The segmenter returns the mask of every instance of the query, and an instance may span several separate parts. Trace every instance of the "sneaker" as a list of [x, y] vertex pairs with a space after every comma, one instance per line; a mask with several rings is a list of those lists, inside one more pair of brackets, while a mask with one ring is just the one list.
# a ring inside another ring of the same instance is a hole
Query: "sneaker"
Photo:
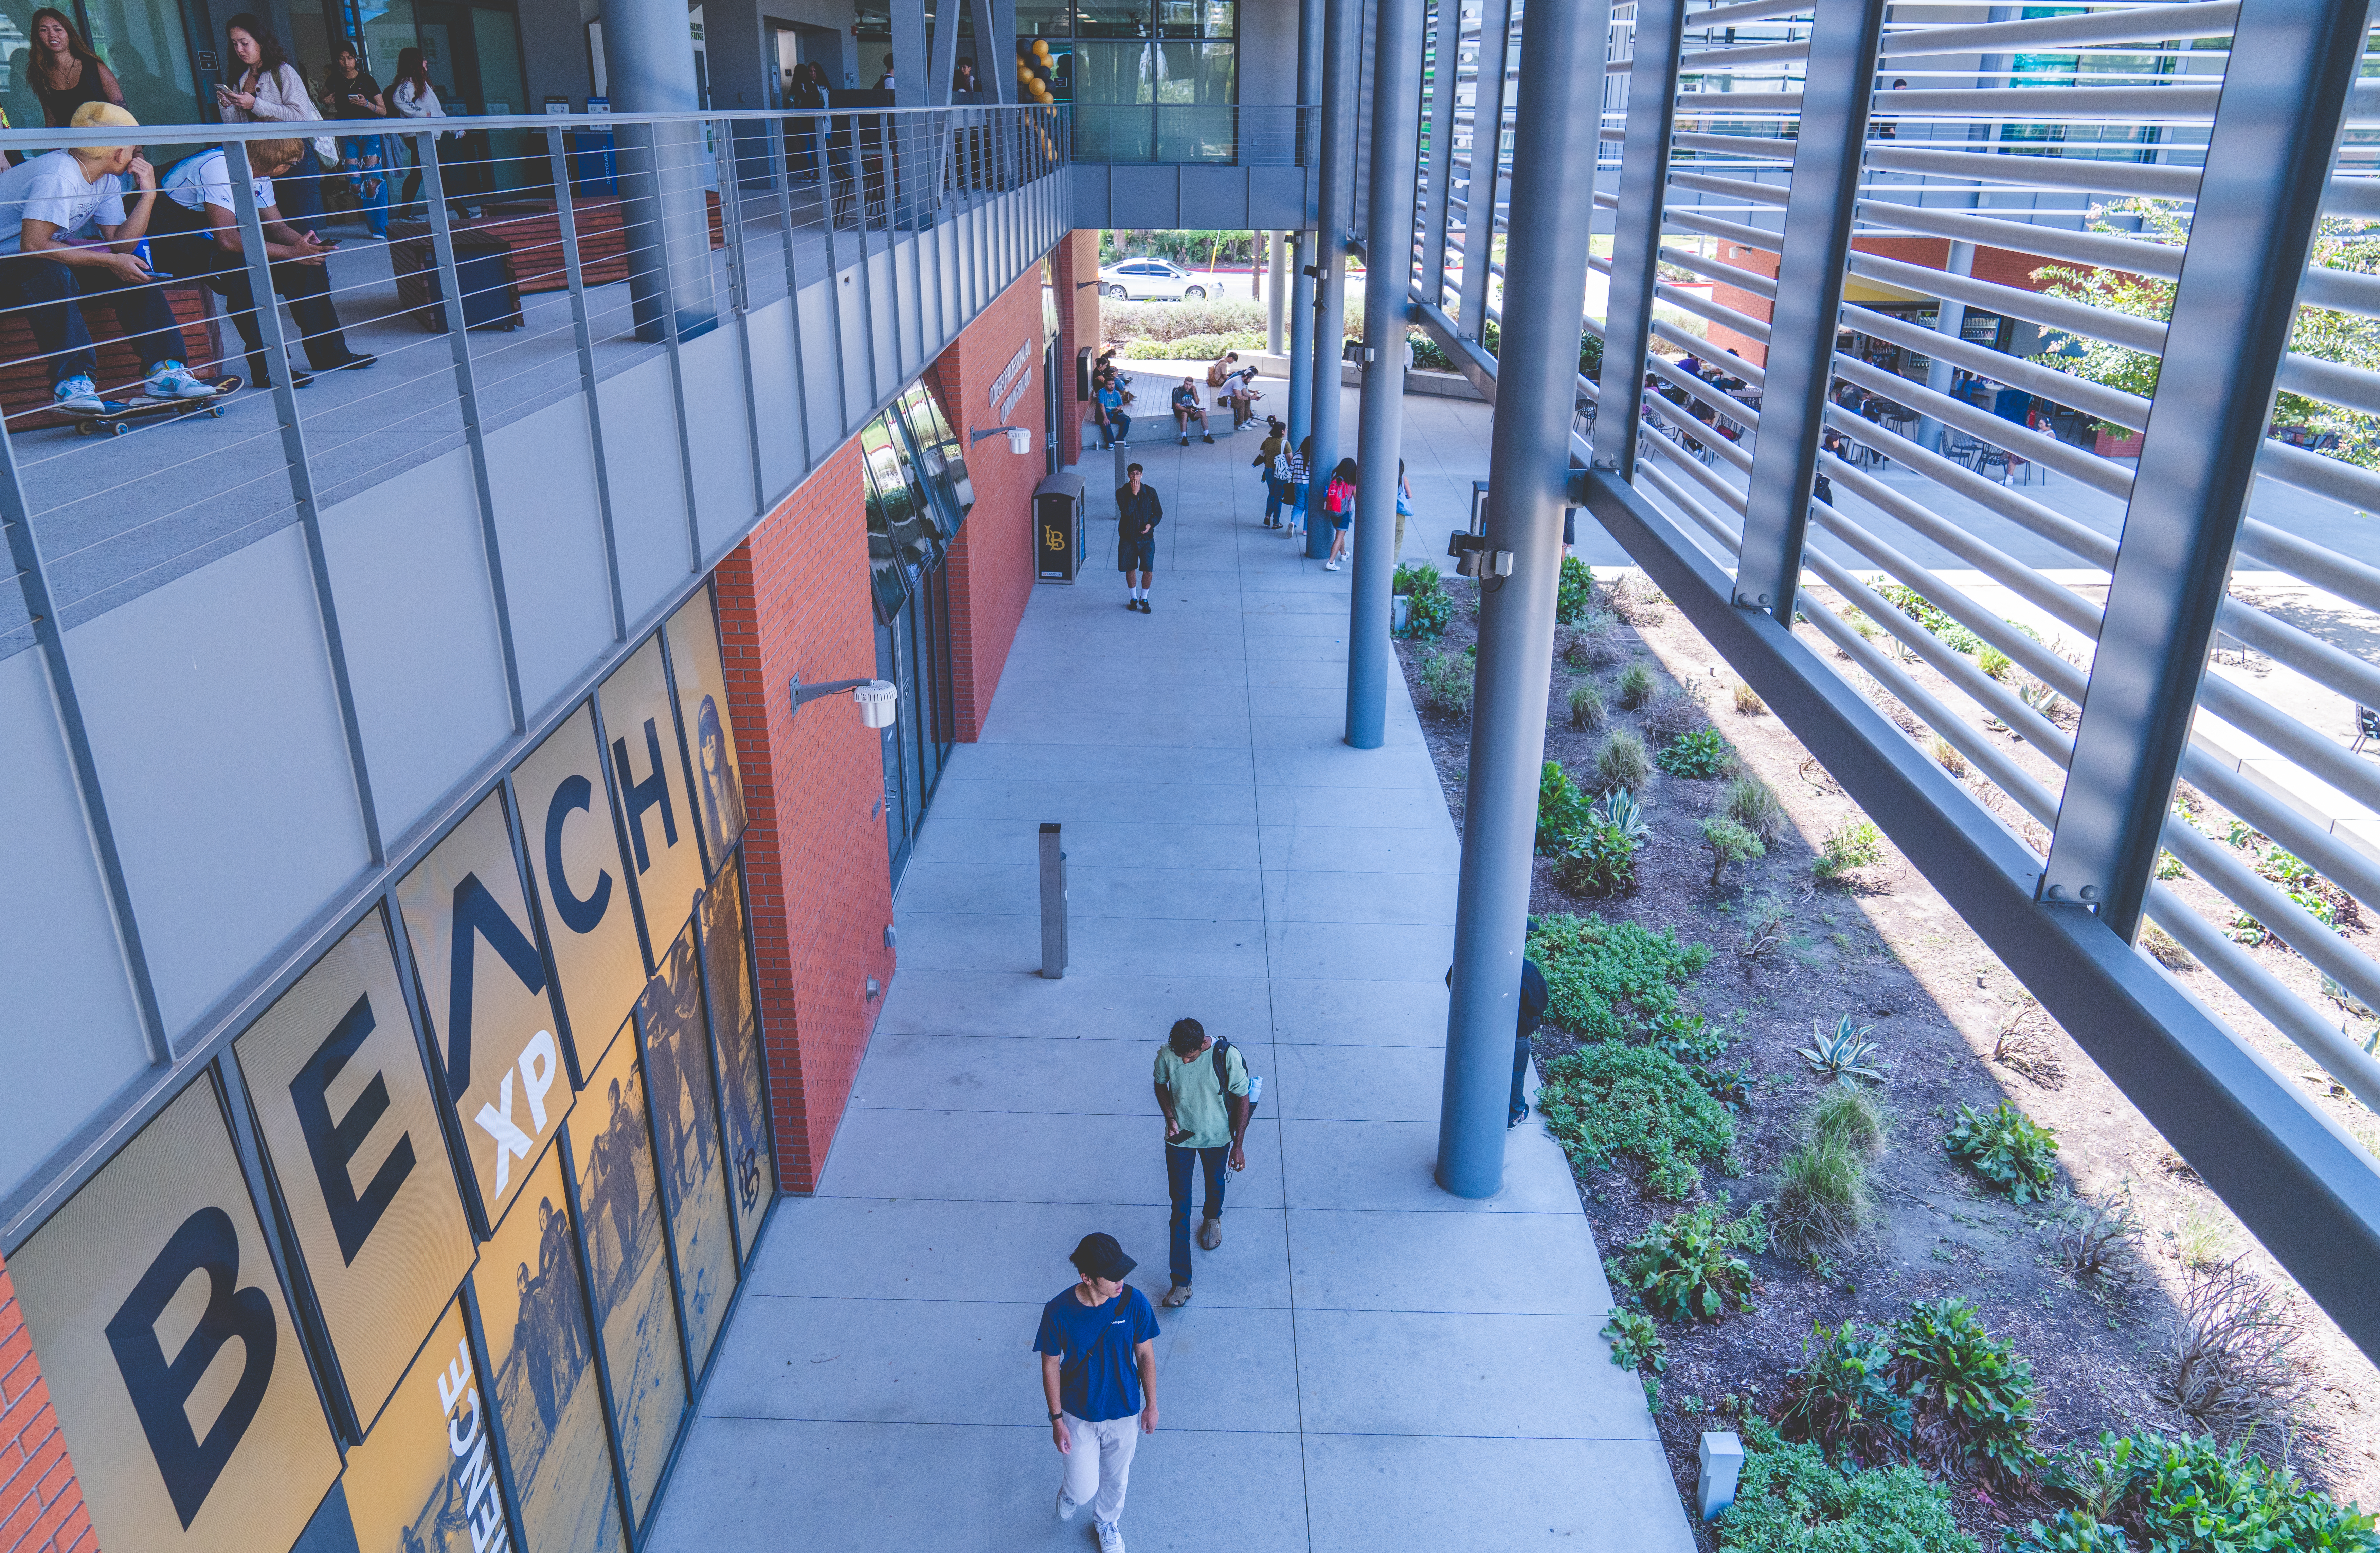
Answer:
[[1326, 570], [1335, 572], [1341, 570], [1341, 564], [1337, 561], [1333, 560], [1325, 562]]
[[1124, 1541], [1119, 1526], [1115, 1523], [1096, 1523], [1096, 1529], [1100, 1553], [1126, 1553]]
[[1192, 1287], [1185, 1284], [1174, 1284], [1161, 1299], [1160, 1304], [1169, 1308], [1177, 1308], [1188, 1303], [1192, 1296]]
[[1057, 1492], [1055, 1506], [1056, 1519], [1062, 1523], [1067, 1522], [1082, 1508], [1070, 1498], [1062, 1483]]
[[1210, 433], [1205, 435], [1203, 440], [1206, 443], [1210, 444], [1214, 443], [1215, 439]]
[[1128, 598], [1124, 606], [1129, 611], [1136, 611], [1138, 606], [1138, 600]]
[[1185, 434], [1180, 438], [1180, 445], [1186, 447], [1189, 443], [1189, 440]]
[[1219, 1219], [1209, 1217], [1203, 1219], [1197, 1233], [1197, 1243], [1201, 1248], [1211, 1251], [1217, 1249], [1220, 1243], [1220, 1223]]
[[152, 367], [146, 379], [144, 392], [146, 397], [158, 400], [205, 399], [215, 397], [216, 391], [212, 386], [200, 381], [178, 360], [160, 360]]
[[1139, 613], [1148, 614], [1152, 613], [1149, 601], [1145, 598], [1138, 601]]
[[54, 387], [54, 408], [77, 414], [94, 415], [105, 412], [105, 403], [97, 394], [93, 381], [89, 375], [79, 374], [59, 381]]

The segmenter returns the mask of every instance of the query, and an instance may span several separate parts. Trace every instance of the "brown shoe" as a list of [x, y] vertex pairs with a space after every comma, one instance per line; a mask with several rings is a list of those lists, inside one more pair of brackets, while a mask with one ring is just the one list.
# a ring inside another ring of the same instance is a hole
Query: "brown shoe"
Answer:
[[1192, 1289], [1189, 1285], [1174, 1284], [1161, 1299], [1160, 1304], [1168, 1308], [1175, 1308], [1186, 1304], [1192, 1296]]
[[1220, 1243], [1220, 1221], [1218, 1218], [1205, 1218], [1197, 1232], [1197, 1243], [1201, 1248], [1211, 1251], [1218, 1248]]

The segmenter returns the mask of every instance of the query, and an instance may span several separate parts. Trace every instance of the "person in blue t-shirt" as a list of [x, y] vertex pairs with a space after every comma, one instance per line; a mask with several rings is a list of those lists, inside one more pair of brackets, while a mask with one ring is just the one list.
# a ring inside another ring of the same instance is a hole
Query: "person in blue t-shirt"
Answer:
[[1100, 1553], [1125, 1553], [1119, 1523], [1138, 1433], [1154, 1433], [1159, 1419], [1152, 1341], [1161, 1330], [1147, 1296], [1122, 1281], [1136, 1265], [1111, 1234], [1096, 1232], [1085, 1236], [1069, 1257], [1079, 1274], [1078, 1282], [1046, 1303], [1035, 1343], [1053, 1440], [1066, 1465], [1055, 1505], [1057, 1519], [1066, 1521], [1086, 1503], [1091, 1504]]

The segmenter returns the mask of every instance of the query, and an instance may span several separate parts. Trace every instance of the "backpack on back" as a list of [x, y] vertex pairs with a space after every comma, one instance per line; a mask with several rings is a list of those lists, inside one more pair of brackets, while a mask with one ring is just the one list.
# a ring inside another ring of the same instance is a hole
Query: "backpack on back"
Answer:
[[[1228, 1074], [1228, 1055], [1232, 1049], [1232, 1044], [1225, 1037], [1216, 1037], [1212, 1053], [1213, 1064], [1220, 1091], [1224, 1097], [1227, 1115], [1231, 1095]], [[1260, 1098], [1263, 1079], [1250, 1069], [1248, 1075], [1248, 1093], [1244, 1098], [1251, 1120]], [[1243, 1057], [1244, 1068], [1246, 1060]]]

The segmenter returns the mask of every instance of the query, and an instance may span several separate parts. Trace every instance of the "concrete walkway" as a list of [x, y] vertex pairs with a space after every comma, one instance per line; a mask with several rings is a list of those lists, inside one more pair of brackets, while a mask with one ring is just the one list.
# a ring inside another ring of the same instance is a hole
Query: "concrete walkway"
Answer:
[[[1087, 1514], [1062, 1527], [1050, 1515], [1059, 1474], [1029, 1352], [1041, 1304], [1074, 1281], [1063, 1256], [1089, 1230], [1117, 1234], [1152, 1300], [1166, 1290], [1166, 1195], [1149, 1064], [1171, 1021], [1187, 1013], [1240, 1045], [1267, 1084], [1216, 1253], [1197, 1252], [1196, 1299], [1160, 1318], [1160, 1432], [1141, 1444], [1123, 1526], [1135, 1552], [1686, 1550], [1694, 1546], [1635, 1378], [1610, 1365], [1599, 1336], [1610, 1298], [1559, 1147], [1534, 1122], [1515, 1132], [1502, 1195], [1467, 1204], [1432, 1185], [1458, 844], [1402, 683], [1392, 684], [1389, 747], [1362, 754], [1342, 745], [1348, 573], [1327, 573], [1266, 528], [1247, 435], [1181, 450], [1170, 440], [1135, 448], [1168, 504], [1151, 617], [1123, 610], [1111, 519], [1095, 526], [1083, 585], [1036, 590], [980, 744], [958, 749], [899, 895], [900, 968], [818, 1195], [779, 1207], [673, 1481], [653, 1547], [666, 1553], [884, 1548], [957, 1550], [1091, 1547]], [[1059, 983], [1037, 977], [1036, 829], [1063, 823], [1073, 891], [1072, 971]]]

